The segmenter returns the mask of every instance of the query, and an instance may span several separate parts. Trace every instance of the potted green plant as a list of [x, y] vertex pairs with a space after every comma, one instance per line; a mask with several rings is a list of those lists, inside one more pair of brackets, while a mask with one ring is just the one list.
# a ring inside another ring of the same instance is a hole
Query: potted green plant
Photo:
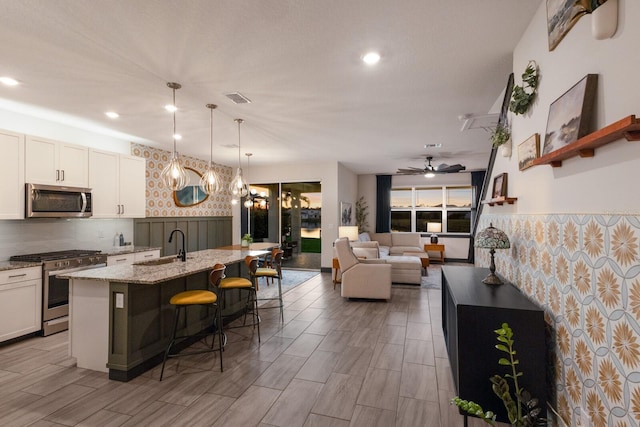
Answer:
[[361, 233], [368, 231], [368, 219], [367, 221], [368, 213], [368, 206], [366, 201], [362, 195], [356, 202], [355, 209], [355, 220], [358, 227], [358, 232]]
[[501, 150], [503, 157], [511, 157], [511, 133], [508, 124], [498, 123], [495, 128], [491, 132], [490, 139], [494, 148], [502, 147]]
[[251, 234], [248, 233], [244, 235], [241, 240], [241, 246], [244, 247], [248, 247], [252, 242], [253, 244], [253, 239], [251, 235]]
[[[519, 378], [523, 376], [522, 372], [517, 371], [518, 361], [514, 347], [513, 330], [504, 322], [500, 329], [495, 330], [498, 342], [495, 346], [499, 351], [506, 353], [506, 357], [498, 359], [499, 365], [508, 367], [509, 371], [504, 376], [494, 375], [489, 379], [492, 384], [492, 391], [503, 401], [511, 426], [522, 427], [547, 426], [547, 420], [539, 416], [541, 410], [538, 406], [538, 399], [533, 397], [519, 385]], [[450, 401], [463, 411], [469, 414], [480, 418], [488, 424], [495, 426], [496, 416], [493, 411], [486, 411], [475, 402], [464, 400], [456, 396]], [[511, 381], [514, 389], [513, 396], [507, 379]]]

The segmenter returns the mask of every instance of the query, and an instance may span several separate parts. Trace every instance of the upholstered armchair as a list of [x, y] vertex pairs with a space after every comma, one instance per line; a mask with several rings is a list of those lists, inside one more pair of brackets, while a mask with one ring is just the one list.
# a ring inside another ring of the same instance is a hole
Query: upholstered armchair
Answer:
[[387, 300], [391, 298], [391, 265], [380, 259], [360, 259], [355, 256], [351, 248], [347, 238], [341, 238], [335, 241], [335, 248], [342, 275], [342, 280], [341, 293], [342, 297], [380, 299], [385, 299]]

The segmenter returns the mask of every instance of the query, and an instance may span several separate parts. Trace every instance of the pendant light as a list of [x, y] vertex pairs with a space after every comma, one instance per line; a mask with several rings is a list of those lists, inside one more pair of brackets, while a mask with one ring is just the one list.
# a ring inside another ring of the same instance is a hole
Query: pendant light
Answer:
[[239, 118], [234, 120], [238, 125], [238, 167], [236, 173], [229, 186], [229, 190], [232, 196], [232, 203], [237, 203], [240, 199], [248, 194], [247, 184], [245, 179], [243, 178], [241, 164], [241, 149], [240, 126], [244, 120]]
[[179, 83], [170, 82], [166, 85], [173, 90], [173, 104], [167, 108], [173, 111], [173, 151], [171, 159], [168, 165], [164, 169], [161, 174], [162, 181], [166, 187], [174, 191], [182, 190], [188, 183], [188, 178], [186, 172], [181, 163], [179, 155], [176, 149], [176, 141], [179, 137], [176, 133], [176, 115], [175, 113], [177, 109], [175, 101], [175, 90], [182, 88]]
[[212, 195], [220, 192], [222, 188], [221, 179], [217, 172], [214, 170], [213, 155], [213, 110], [218, 106], [214, 104], [206, 104], [206, 107], [210, 109], [210, 160], [207, 169], [201, 177], [199, 183], [200, 188], [208, 195]]
[[[253, 206], [253, 203], [252, 198], [250, 192], [248, 192], [245, 200], [244, 205], [247, 209]], [[252, 155], [252, 153], [244, 153], [247, 157], [247, 175], [249, 178], [250, 170], [250, 166], [249, 162]], [[247, 186], [249, 186], [248, 181], [248, 177], [247, 180]]]

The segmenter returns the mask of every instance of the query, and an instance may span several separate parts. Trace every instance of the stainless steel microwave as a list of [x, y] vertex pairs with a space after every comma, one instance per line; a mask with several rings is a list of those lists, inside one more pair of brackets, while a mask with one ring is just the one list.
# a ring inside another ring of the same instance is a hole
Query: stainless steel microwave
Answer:
[[36, 218], [40, 217], [51, 218], [83, 218], [92, 216], [92, 196], [90, 188], [84, 188], [31, 184], [26, 184], [26, 193], [25, 218]]

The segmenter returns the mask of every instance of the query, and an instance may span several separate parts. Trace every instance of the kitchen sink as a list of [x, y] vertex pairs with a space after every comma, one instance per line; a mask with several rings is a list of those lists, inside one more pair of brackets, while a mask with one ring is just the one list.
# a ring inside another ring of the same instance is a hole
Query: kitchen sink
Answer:
[[176, 262], [180, 262], [180, 259], [174, 256], [170, 256], [172, 257], [157, 258], [149, 260], [144, 261], [136, 262], [132, 265], [145, 266], [154, 266], [168, 264]]

